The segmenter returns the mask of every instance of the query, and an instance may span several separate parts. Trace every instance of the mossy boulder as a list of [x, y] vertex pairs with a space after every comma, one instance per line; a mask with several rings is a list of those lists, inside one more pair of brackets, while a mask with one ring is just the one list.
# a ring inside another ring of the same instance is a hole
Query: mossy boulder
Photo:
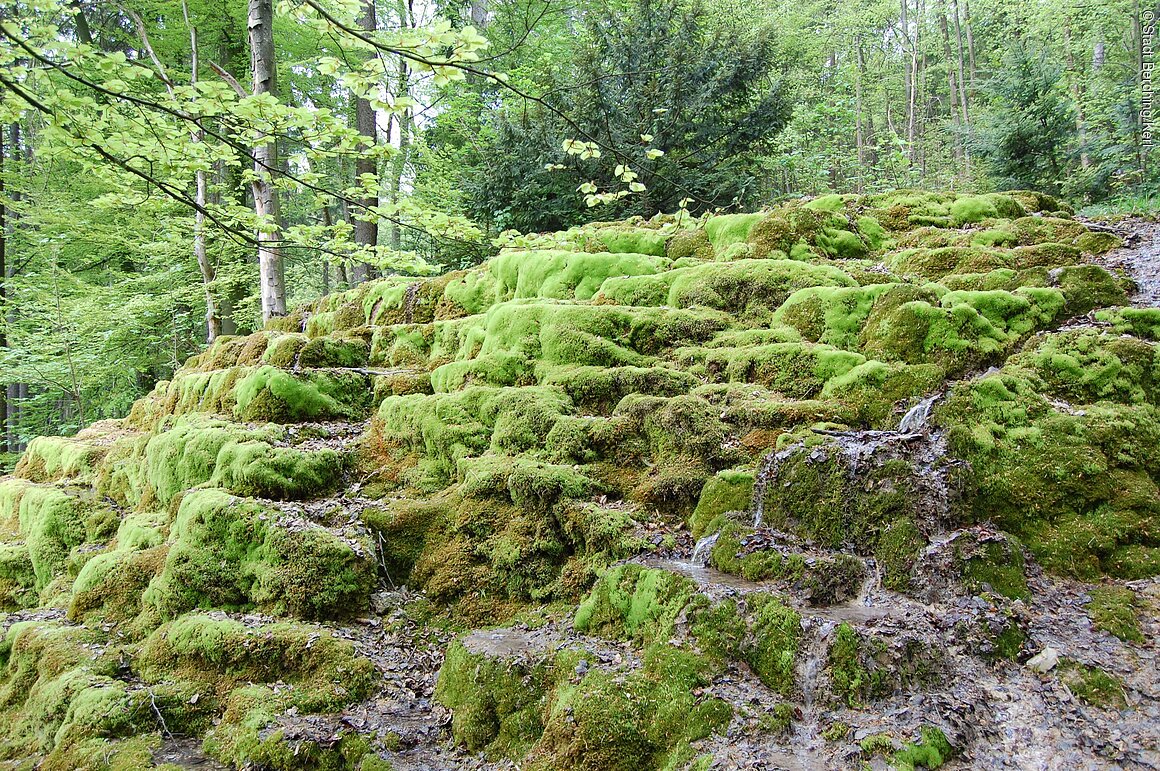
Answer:
[[340, 535], [306, 520], [296, 519], [213, 488], [189, 493], [183, 497], [170, 531], [170, 546], [163, 569], [144, 594], [143, 603], [168, 618], [195, 608], [258, 609], [305, 618], [339, 617], [359, 612], [365, 605], [376, 574], [370, 544], [355, 537]]

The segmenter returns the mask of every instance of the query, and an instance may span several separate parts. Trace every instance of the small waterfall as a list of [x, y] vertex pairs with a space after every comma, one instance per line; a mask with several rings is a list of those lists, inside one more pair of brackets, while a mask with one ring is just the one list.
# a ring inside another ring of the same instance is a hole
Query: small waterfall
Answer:
[[712, 549], [718, 538], [719, 533], [715, 533], [698, 540], [694, 548], [691, 560], [694, 564], [704, 566], [708, 564]]
[[920, 433], [926, 429], [931, 410], [934, 403], [942, 394], [937, 393], [923, 399], [905, 413], [898, 426], [897, 433], [908, 434]]
[[818, 768], [818, 762], [815, 745], [818, 739], [818, 725], [819, 719], [816, 695], [821, 672], [825, 666], [829, 651], [829, 640], [838, 623], [831, 620], [803, 620], [803, 631], [809, 631], [811, 627], [816, 625], [814, 632], [801, 654], [796, 674], [801, 686], [802, 696], [802, 716], [796, 725], [793, 742], [793, 748], [802, 768]]
[[781, 463], [804, 446], [804, 442], [797, 442], [781, 450], [770, 451], [763, 459], [756, 475], [751, 506], [754, 516], [753, 520], [755, 528], [762, 526], [766, 493], [771, 482], [776, 479]]

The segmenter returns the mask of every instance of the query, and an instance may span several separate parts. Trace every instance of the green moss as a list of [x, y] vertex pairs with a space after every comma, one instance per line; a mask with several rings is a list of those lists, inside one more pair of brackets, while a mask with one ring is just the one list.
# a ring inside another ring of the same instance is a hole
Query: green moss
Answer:
[[1011, 661], [1019, 661], [1023, 648], [1027, 641], [1027, 635], [1020, 625], [1009, 619], [992, 638], [993, 655]]
[[793, 398], [800, 399], [810, 398], [819, 394], [831, 379], [845, 375], [867, 360], [863, 355], [822, 344], [793, 342], [739, 347], [699, 348], [683, 349], [680, 353], [684, 361], [699, 364], [704, 367], [708, 376], [717, 382], [738, 382], [755, 383]]
[[577, 407], [608, 413], [626, 396], [633, 394], [656, 396], [675, 396], [686, 393], [699, 385], [699, 380], [687, 373], [663, 367], [563, 367], [553, 368], [543, 379], [543, 384], [560, 387]]
[[[794, 259], [807, 259], [807, 253], [802, 251], [801, 247], [817, 246], [826, 253], [847, 256], [856, 256], [865, 252], [865, 243], [855, 234], [849, 231], [850, 224], [846, 217], [826, 209], [790, 204], [773, 211], [755, 224], [749, 232], [748, 239], [753, 246], [756, 257], [770, 257], [787, 254]], [[846, 250], [850, 250], [851, 254], [845, 255]]]
[[593, 480], [571, 467], [544, 463], [521, 458], [515, 459], [499, 456], [489, 456], [477, 459], [460, 461], [459, 469], [465, 495], [479, 495], [501, 490], [506, 491], [514, 505], [527, 510], [542, 511], [552, 508], [559, 500], [588, 497], [594, 489]]
[[699, 261], [713, 260], [714, 254], [713, 248], [706, 233], [703, 228], [680, 230], [671, 237], [667, 243], [666, 257], [674, 261], [691, 259]]
[[1143, 643], [1144, 639], [1138, 616], [1139, 602], [1135, 593], [1126, 587], [1110, 585], [1093, 588], [1089, 593], [1091, 599], [1086, 607], [1095, 627], [1111, 634], [1127, 642]]
[[850, 726], [842, 721], [834, 721], [822, 731], [822, 736], [825, 741], [832, 743], [843, 741], [850, 734]]
[[870, 670], [865, 663], [869, 643], [847, 623], [842, 623], [837, 629], [828, 652], [828, 662], [833, 692], [851, 707], [857, 707], [864, 701], [882, 696], [888, 687], [886, 673], [880, 670]]
[[838, 194], [831, 194], [817, 197], [804, 204], [806, 208], [837, 213], [845, 213], [846, 205], [847, 200], [851, 200], [853, 196], [845, 196]]
[[366, 341], [356, 338], [316, 337], [308, 342], [300, 351], [297, 361], [298, 366], [306, 368], [332, 367], [339, 368], [347, 368], [366, 367], [369, 356], [369, 346]]
[[1148, 342], [1092, 332], [1071, 332], [1042, 336], [1032, 341], [1025, 351], [1011, 358], [1007, 364], [1012, 372], [1025, 372], [1032, 376], [1044, 392], [1075, 403], [1087, 404], [1107, 400], [1125, 404], [1140, 403], [1160, 403], [1160, 380], [1153, 380], [1156, 364], [1160, 359], [1156, 346]]
[[6, 595], [3, 601], [13, 606], [23, 606], [31, 603], [36, 594], [46, 601], [57, 579], [80, 568], [80, 563], [74, 559], [74, 550], [82, 544], [107, 541], [116, 526], [116, 517], [102, 502], [92, 497], [74, 494], [57, 487], [40, 485], [17, 479], [0, 480], [0, 516], [10, 537], [21, 542], [6, 544], [0, 552], [1, 558], [0, 576]]
[[546, 719], [545, 731], [530, 767], [537, 769], [568, 768], [601, 771], [657, 770], [682, 768], [698, 755], [689, 745], [724, 729], [733, 715], [730, 706], [720, 699], [694, 695], [707, 681], [707, 662], [693, 653], [658, 644], [645, 651], [643, 670], [622, 675], [592, 668], [577, 684], [559, 679]]
[[489, 450], [496, 455], [514, 455], [541, 447], [561, 417], [571, 412], [571, 404], [561, 389], [554, 387], [504, 388], [471, 387], [457, 393], [390, 397], [384, 400], [378, 411], [378, 432], [383, 442], [404, 454], [419, 454], [423, 457], [413, 474], [413, 481], [427, 489], [441, 489], [458, 478], [458, 463], [463, 458], [480, 456]]
[[[979, 519], [989, 519], [1020, 538], [1048, 569], [1091, 579], [1105, 572], [1123, 576], [1141, 577], [1160, 567], [1152, 555], [1158, 540], [1150, 513], [1160, 495], [1145, 468], [1151, 468], [1160, 426], [1150, 405], [1131, 406], [1102, 403], [1085, 408], [1080, 415], [1056, 410], [1040, 392], [1045, 388], [1012, 371], [955, 388], [940, 410], [940, 421], [949, 426], [952, 452], [972, 465], [974, 494], [971, 504]], [[1053, 376], [1054, 388], [1080, 397], [1110, 388], [1127, 394], [1147, 392], [1138, 380], [1101, 377], [1098, 367], [1057, 369], [1062, 359], [1052, 356], [1050, 372], [1072, 371], [1067, 377]], [[1034, 346], [1024, 356], [1024, 365], [1037, 358]], [[1113, 374], [1124, 374], [1124, 368], [1114, 368]]]
[[1067, 299], [1067, 311], [1069, 315], [1083, 315], [1097, 308], [1127, 304], [1127, 295], [1117, 280], [1101, 267], [1093, 265], [1068, 266], [1060, 269], [1057, 274], [1057, 285]]
[[926, 301], [913, 301], [873, 311], [862, 332], [863, 349], [868, 355], [887, 361], [902, 361], [908, 363], [937, 363], [952, 369], [992, 359], [1011, 349], [1018, 340], [1032, 331], [1045, 327], [1059, 314], [1066, 301], [1059, 290], [1024, 288], [1011, 292], [998, 290], [948, 292], [939, 299], [937, 306]]
[[910, 586], [910, 579], [919, 555], [927, 542], [910, 517], [903, 517], [892, 522], [886, 526], [878, 540], [875, 553], [876, 558], [882, 569], [882, 582], [885, 587], [904, 593]]
[[760, 214], [733, 214], [729, 215], [719, 215], [707, 218], [704, 229], [707, 236], [714, 249], [719, 252], [732, 244], [746, 241], [755, 225], [763, 219], [764, 215]]
[[1027, 213], [1026, 209], [1019, 199], [1012, 195], [1004, 193], [989, 193], [982, 196], [994, 206], [997, 212], [999, 217], [1007, 219], [1014, 219], [1025, 216]]
[[644, 228], [603, 228], [597, 231], [596, 236], [609, 252], [614, 254], [625, 253], [650, 255], [662, 257], [666, 255], [666, 245], [667, 237], [658, 231]]
[[934, 726], [923, 726], [920, 730], [920, 740], [908, 743], [891, 758], [892, 765], [901, 771], [912, 771], [919, 767], [930, 769], [939, 768], [955, 755], [954, 749], [942, 731]]
[[846, 274], [831, 266], [811, 265], [791, 260], [740, 260], [728, 263], [711, 263], [674, 271], [666, 304], [678, 307], [701, 306], [730, 312], [754, 314], [760, 309], [774, 310], [795, 290], [809, 286], [848, 286], [854, 283]]
[[364, 607], [376, 575], [369, 543], [345, 539], [304, 520], [277, 525], [271, 511], [214, 489], [193, 491], [183, 497], [170, 536], [171, 545], [162, 572], [149, 586], [142, 602], [170, 617], [195, 608], [257, 609], [308, 618], [321, 618], [350, 615]]
[[735, 470], [721, 471], [708, 480], [701, 491], [696, 508], [689, 521], [690, 531], [694, 538], [699, 538], [718, 529], [714, 524], [720, 524], [720, 517], [728, 512], [747, 511], [751, 504], [754, 480], [752, 472]]
[[796, 710], [792, 704], [781, 703], [774, 706], [772, 710], [762, 713], [759, 719], [759, 726], [763, 731], [776, 735], [784, 735], [791, 729]]
[[304, 374], [294, 374], [266, 365], [251, 372], [237, 382], [234, 394], [236, 404], [235, 413], [240, 420], [258, 422], [303, 422], [359, 416], [367, 403], [370, 391], [366, 377], [352, 372], [334, 372], [320, 371]]
[[64, 480], [89, 481], [105, 451], [102, 446], [90, 444], [78, 438], [40, 436], [31, 440], [16, 466], [14, 472], [16, 476], [40, 482]]
[[299, 354], [308, 343], [308, 336], [298, 333], [278, 334], [268, 339], [268, 343], [261, 356], [261, 362], [277, 368], [286, 369], [292, 368], [297, 361]]
[[162, 570], [168, 549], [159, 545], [139, 548], [127, 540], [113, 550], [96, 556], [89, 560], [79, 572], [72, 588], [72, 600], [69, 606], [69, 618], [84, 621], [90, 614], [97, 613], [105, 620], [112, 622], [127, 622], [137, 617], [142, 611], [141, 598], [149, 584]]
[[999, 268], [1012, 267], [1014, 262], [1013, 257], [1009, 251], [976, 247], [947, 246], [939, 248], [906, 249], [886, 256], [885, 263], [892, 272], [903, 274], [915, 274], [921, 277], [932, 279], [938, 279], [951, 274], [983, 272]]
[[527, 252], [505, 252], [492, 259], [488, 265], [489, 272], [497, 279], [492, 302], [526, 298], [591, 299], [608, 277], [651, 275], [666, 269], [670, 263], [665, 257], [637, 254], [619, 254], [554, 251], [531, 251]]
[[878, 734], [873, 734], [864, 738], [859, 742], [859, 746], [862, 752], [867, 755], [872, 755], [887, 752], [892, 750], [894, 746], [894, 739], [889, 733], [880, 733]]
[[878, 299], [901, 285], [895, 284], [879, 284], [862, 287], [812, 287], [799, 290], [790, 295], [774, 314], [772, 323], [786, 325], [797, 330], [805, 340], [824, 343], [849, 350], [857, 347], [860, 330]]
[[152, 495], [163, 505], [185, 490], [206, 484], [224, 487], [237, 494], [278, 499], [296, 499], [313, 497], [331, 491], [339, 480], [343, 461], [336, 451], [327, 449], [310, 452], [271, 444], [283, 437], [282, 430], [273, 428], [256, 429], [196, 416], [187, 416], [161, 427], [146, 443], [140, 458], [134, 458], [142, 467]]
[[1011, 265], [1016, 268], [1023, 269], [1038, 267], [1054, 268], [1077, 264], [1081, 262], [1079, 249], [1066, 244], [1052, 243], [1040, 243], [1032, 245], [1016, 247], [1010, 251]]
[[289, 622], [249, 624], [233, 619], [192, 613], [160, 627], [144, 642], [137, 661], [142, 677], [149, 681], [177, 678], [205, 683], [220, 692], [244, 684], [273, 684], [279, 681], [295, 684], [288, 706], [296, 706], [303, 712], [316, 712], [336, 709], [368, 696], [377, 684], [377, 673], [371, 661], [358, 655], [353, 644], [316, 626]]
[[748, 620], [749, 634], [741, 643], [738, 657], [745, 661], [768, 687], [784, 696], [791, 695], [795, 686], [795, 662], [800, 644], [801, 616], [794, 610], [774, 596], [766, 594], [755, 594], [748, 598]]
[[916, 471], [909, 463], [902, 461], [882, 463], [853, 479], [848, 471], [847, 462], [840, 446], [823, 444], [810, 450], [791, 454], [779, 466], [777, 484], [768, 486], [764, 507], [764, 517], [769, 526], [788, 530], [828, 548], [840, 549], [849, 544], [864, 553], [872, 552], [878, 541], [878, 534], [891, 523], [905, 517], [916, 518], [915, 504], [919, 495], [915, 487]]
[[923, 364], [909, 365], [868, 360], [846, 373], [829, 379], [820, 393], [821, 398], [838, 401], [844, 408], [844, 422], [854, 421], [893, 427], [895, 422], [894, 406], [902, 401], [913, 401], [935, 390], [944, 377], [944, 371], [938, 364]]
[[441, 338], [432, 347], [432, 356], [448, 361], [434, 370], [430, 378], [436, 392], [448, 392], [474, 384], [530, 386], [557, 366], [648, 367], [655, 363], [654, 355], [673, 345], [676, 340], [705, 340], [726, 325], [724, 314], [702, 311], [675, 311], [664, 308], [631, 308], [609, 305], [581, 305], [512, 302], [493, 306], [484, 316], [467, 319], [453, 328], [443, 328]]
[[24, 543], [0, 544], [0, 611], [10, 612], [38, 605], [39, 597], [36, 587], [36, 576], [28, 549]]
[[1047, 213], [1058, 212], [1066, 213], [1069, 209], [1066, 204], [1060, 202], [1050, 195], [1035, 191], [1017, 190], [1004, 193], [1019, 202], [1028, 213], [1043, 212]]
[[254, 687], [240, 690], [246, 694], [235, 694], [226, 713], [227, 719], [213, 729], [203, 743], [212, 755], [234, 765], [241, 766], [251, 763], [257, 767], [274, 771], [361, 771], [368, 756], [368, 741], [352, 731], [343, 731], [320, 740], [313, 738], [300, 739], [278, 727], [275, 713], [260, 700], [273, 697], [271, 689]]
[[547, 698], [548, 664], [544, 660], [526, 663], [518, 659], [496, 658], [484, 652], [474, 653], [457, 640], [448, 647], [435, 691], [435, 699], [452, 711], [452, 735], [457, 742], [473, 752], [485, 752], [492, 759], [521, 760], [544, 731], [543, 719]]
[[364, 521], [375, 533], [379, 534], [380, 554], [385, 571], [392, 581], [400, 585], [409, 581], [411, 570], [429, 545], [429, 535], [434, 538], [445, 518], [446, 513], [454, 504], [454, 500], [442, 499], [427, 500], [411, 498], [401, 498], [390, 502], [382, 507], [368, 508], [363, 515]]
[[815, 236], [816, 245], [824, 254], [838, 258], [850, 259], [865, 256], [869, 250], [867, 244], [858, 234], [845, 229], [831, 228], [825, 228]]
[[999, 213], [994, 203], [988, 198], [984, 196], [960, 196], [950, 206], [950, 212], [954, 226], [959, 226], [998, 217]]
[[116, 658], [105, 650], [106, 641], [98, 630], [69, 626], [50, 621], [33, 621], [14, 624], [7, 631], [0, 645], [0, 705], [5, 717], [6, 729], [0, 745], [0, 755], [9, 759], [24, 757], [30, 754], [49, 755], [59, 749], [54, 763], [63, 763], [70, 750], [88, 740], [123, 737], [149, 732], [153, 727], [152, 717], [141, 711], [144, 694], [130, 692], [125, 683], [116, 679]]
[[1069, 688], [1074, 695], [1087, 704], [1108, 709], [1125, 709], [1127, 705], [1122, 683], [1114, 676], [1097, 667], [1090, 667], [1071, 659], [1063, 659], [1056, 670], [1061, 682]]
[[955, 543], [957, 557], [962, 563], [964, 586], [974, 592], [991, 591], [1012, 599], [1030, 599], [1030, 594], [1024, 572], [1024, 562], [1022, 546], [1017, 540], [1009, 537], [1003, 537], [981, 542], [972, 541], [966, 545], [970, 539], [957, 539]]
[[342, 459], [336, 451], [328, 449], [306, 452], [291, 448], [272, 447], [264, 442], [228, 443], [219, 451], [213, 476], [210, 481], [239, 495], [286, 500], [306, 499], [322, 495], [336, 488], [341, 479]]
[[1030, 245], [1046, 243], [1070, 244], [1089, 231], [1083, 224], [1068, 218], [1048, 216], [1029, 216], [1014, 220], [1010, 226], [1022, 245]]
[[969, 245], [973, 247], [982, 247], [986, 248], [997, 247], [1011, 247], [1018, 244], [1018, 237], [1013, 233], [1007, 230], [999, 229], [991, 229], [974, 232], [970, 237]]
[[1096, 255], [1101, 255], [1123, 245], [1123, 241], [1117, 236], [1111, 233], [1103, 232], [1089, 231], [1079, 235], [1074, 241], [1074, 245], [1084, 253]]
[[612, 568], [604, 574], [576, 612], [573, 624], [578, 631], [634, 640], [644, 643], [667, 639], [673, 633], [675, 621], [696, 594], [696, 585], [691, 580], [665, 570], [653, 569], [630, 563]]
[[1112, 324], [1117, 333], [1129, 333], [1143, 339], [1154, 341], [1160, 341], [1160, 309], [1152, 308], [1118, 308], [1111, 310], [1101, 311], [1096, 314], [1097, 320]]

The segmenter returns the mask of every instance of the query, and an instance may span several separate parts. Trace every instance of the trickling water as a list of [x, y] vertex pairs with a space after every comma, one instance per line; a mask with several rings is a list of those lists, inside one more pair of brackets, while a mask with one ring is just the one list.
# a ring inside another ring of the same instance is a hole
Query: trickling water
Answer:
[[816, 706], [816, 695], [818, 687], [819, 673], [824, 667], [829, 648], [828, 643], [830, 637], [837, 625], [837, 621], [812, 619], [803, 623], [803, 631], [808, 631], [810, 625], [817, 624], [817, 628], [802, 654], [800, 663], [797, 668], [797, 679], [801, 683], [802, 695], [802, 718], [796, 723], [792, 746], [803, 768], [817, 768], [815, 745], [818, 739], [818, 716]]
[[763, 520], [765, 498], [770, 483], [776, 479], [781, 463], [792, 455], [799, 449], [804, 447], [804, 442], [798, 442], [779, 451], [775, 450], [768, 453], [763, 459], [756, 475], [751, 506], [754, 516], [754, 528], [761, 527]]
[[919, 433], [926, 429], [932, 406], [942, 394], [936, 393], [920, 401], [905, 414], [899, 424], [897, 431], [902, 434]]
[[713, 534], [699, 539], [694, 548], [691, 561], [697, 565], [707, 565], [711, 554], [712, 548], [718, 539], [719, 533]]

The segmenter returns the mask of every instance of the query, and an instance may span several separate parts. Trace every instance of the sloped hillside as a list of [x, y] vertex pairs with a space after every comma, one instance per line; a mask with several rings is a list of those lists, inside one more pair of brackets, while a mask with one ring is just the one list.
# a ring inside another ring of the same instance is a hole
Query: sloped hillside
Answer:
[[529, 238], [478, 268], [429, 279], [391, 277], [327, 298], [248, 338], [221, 338], [119, 420], [95, 424], [74, 438], [37, 438], [0, 490], [1, 716], [8, 727], [0, 753], [15, 768], [451, 768], [631, 769], [926, 767], [1156, 767], [1159, 712], [1155, 647], [1160, 549], [1160, 310], [1130, 306], [1131, 276], [1105, 269], [1121, 238], [1078, 221], [1050, 197], [1024, 192], [975, 196], [904, 191], [884, 195], [829, 196], [753, 214], [603, 224]]

